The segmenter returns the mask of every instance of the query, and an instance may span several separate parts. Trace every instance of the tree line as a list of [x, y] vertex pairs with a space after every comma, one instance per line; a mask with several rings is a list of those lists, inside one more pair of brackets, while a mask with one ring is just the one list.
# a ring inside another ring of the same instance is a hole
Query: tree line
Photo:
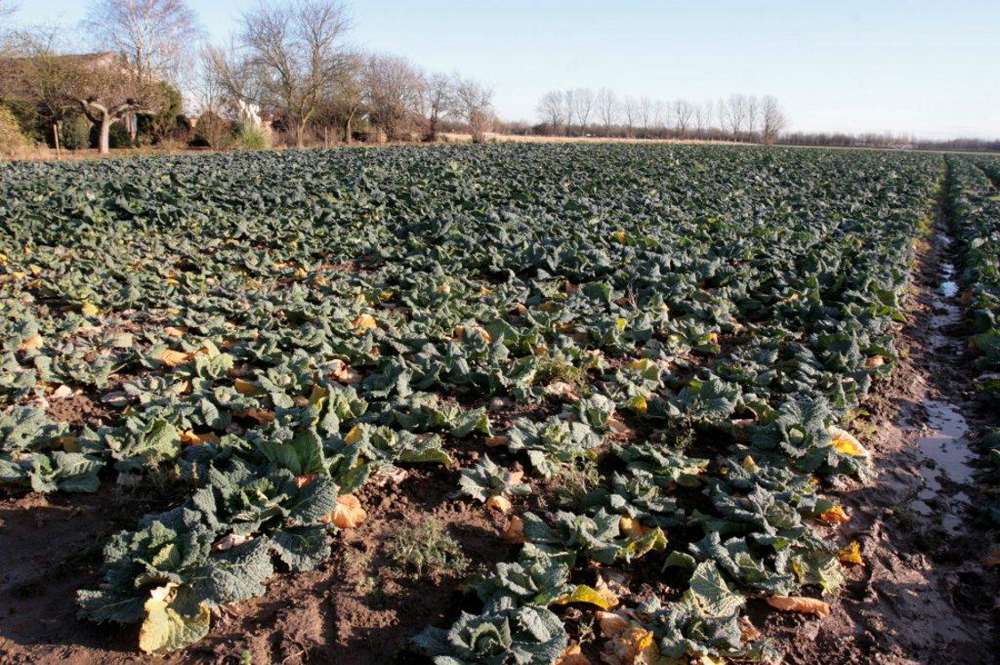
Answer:
[[44, 142], [56, 149], [95, 147], [105, 154], [110, 148], [155, 144], [261, 148], [276, 142], [297, 146], [365, 141], [435, 141], [442, 132], [463, 132], [481, 143], [492, 132], [577, 137], [666, 138], [853, 147], [996, 150], [999, 142], [970, 139], [937, 142], [887, 134], [789, 133], [789, 122], [777, 97], [741, 94], [700, 102], [620, 95], [610, 88], [554, 90], [543, 95], [537, 105], [538, 123], [500, 122], [495, 115], [491, 87], [457, 73], [429, 72], [399, 55], [363, 51], [350, 46], [350, 19], [339, 0], [293, 0], [258, 5], [242, 13], [227, 45], [212, 45], [185, 0], [93, 0], [77, 41], [70, 41], [66, 28], [47, 26], [11, 29], [17, 0], [0, 0], [0, 154], [17, 143]]
[[537, 111], [541, 124], [534, 129], [543, 134], [569, 136], [595, 136], [629, 138], [666, 138], [723, 140], [774, 143], [788, 126], [788, 121], [777, 99], [770, 95], [761, 97], [743, 94], [734, 94], [722, 99], [696, 103], [681, 99], [670, 102], [646, 97], [620, 96], [612, 89], [577, 88], [563, 91], [551, 91], [544, 94], [538, 102]]
[[[490, 87], [456, 73], [429, 73], [400, 56], [356, 50], [348, 42], [350, 23], [344, 6], [335, 0], [306, 0], [258, 5], [240, 15], [239, 27], [226, 47], [209, 45], [193, 11], [181, 0], [98, 0], [91, 5], [83, 26], [81, 43], [67, 43], [64, 29], [43, 26], [4, 31], [0, 70], [0, 106], [11, 110], [23, 130], [59, 150], [61, 144], [86, 142], [83, 133], [105, 154], [115, 142], [183, 140], [219, 148], [238, 140], [258, 148], [274, 137], [296, 147], [321, 142], [433, 140], [446, 128], [468, 131], [476, 142], [484, 141], [495, 121]], [[8, 19], [15, 8], [8, 0], [0, 0], [0, 20]], [[198, 110], [192, 119], [181, 112], [185, 99]]]

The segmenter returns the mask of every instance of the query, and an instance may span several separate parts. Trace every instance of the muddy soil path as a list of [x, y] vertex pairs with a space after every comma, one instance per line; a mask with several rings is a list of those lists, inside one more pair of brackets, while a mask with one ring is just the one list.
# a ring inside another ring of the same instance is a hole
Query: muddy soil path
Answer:
[[974, 437], [989, 420], [972, 399], [956, 270], [957, 257], [952, 244], [952, 225], [941, 194], [933, 231], [921, 249], [914, 280], [910, 315], [899, 342], [901, 361], [889, 382], [877, 388], [878, 394], [868, 408], [875, 432], [869, 440], [878, 477], [874, 482], [834, 492], [853, 516], [842, 532], [847, 539], [859, 541], [865, 566], [852, 569], [846, 589], [832, 616], [821, 622], [804, 622], [795, 628], [786, 663], [973, 664], [998, 662], [994, 609], [996, 581], [979, 560], [990, 546], [985, 529], [977, 527], [974, 513], [976, 456]]

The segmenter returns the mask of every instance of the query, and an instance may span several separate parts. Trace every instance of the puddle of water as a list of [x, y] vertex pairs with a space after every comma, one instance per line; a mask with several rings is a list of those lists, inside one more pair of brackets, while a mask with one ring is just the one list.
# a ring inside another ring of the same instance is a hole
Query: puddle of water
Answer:
[[[931, 332], [929, 342], [932, 350], [948, 350], [955, 353], [960, 353], [962, 346], [961, 340], [944, 332], [945, 328], [961, 321], [961, 310], [954, 298], [958, 292], [958, 285], [954, 277], [954, 264], [943, 260], [940, 264], [940, 271], [942, 280], [933, 298], [931, 305], [934, 312], [930, 322]], [[940, 238], [943, 244], [950, 242], [950, 238], [942, 234]]]
[[954, 277], [955, 270], [953, 264], [946, 262], [941, 262], [941, 272], [943, 280], [939, 288], [942, 294], [946, 298], [951, 298], [957, 295], [958, 291], [958, 285]]
[[[972, 502], [966, 492], [960, 491], [950, 494], [945, 491], [945, 484], [971, 484], [973, 469], [968, 463], [973, 456], [966, 437], [970, 429], [956, 404], [942, 400], [925, 400], [924, 405], [927, 415], [926, 424], [930, 431], [928, 435], [918, 439], [916, 443], [928, 463], [919, 467], [925, 485], [910, 503], [912, 509], [923, 516], [938, 519], [942, 527], [950, 533], [957, 533], [962, 525], [962, 513]], [[961, 310], [954, 298], [959, 292], [954, 263], [942, 260], [939, 265], [940, 282], [931, 302], [932, 312], [928, 342], [932, 352], [962, 353], [962, 340], [946, 332], [948, 328], [961, 321]], [[953, 239], [942, 229], [937, 236], [942, 248], [949, 248]]]
[[962, 483], [970, 481], [973, 470], [966, 462], [969, 450], [964, 438], [969, 430], [968, 424], [955, 405], [948, 402], [937, 400], [929, 400], [924, 403], [928, 416], [927, 424], [933, 431], [932, 435], [920, 439], [916, 442], [926, 456], [936, 462], [937, 470], [945, 472], [953, 482]]
[[932, 431], [930, 435], [919, 439], [915, 442], [925, 457], [933, 462], [933, 467], [925, 465], [919, 468], [925, 485], [911, 503], [911, 508], [924, 516], [936, 515], [940, 518], [942, 526], [951, 533], [957, 532], [962, 522], [962, 510], [970, 504], [968, 494], [960, 491], [952, 495], [944, 494], [944, 480], [960, 484], [971, 483], [973, 469], [969, 464], [971, 454], [965, 437], [969, 431], [969, 426], [955, 405], [949, 402], [938, 400], [927, 400], [924, 405], [928, 414], [927, 425]]

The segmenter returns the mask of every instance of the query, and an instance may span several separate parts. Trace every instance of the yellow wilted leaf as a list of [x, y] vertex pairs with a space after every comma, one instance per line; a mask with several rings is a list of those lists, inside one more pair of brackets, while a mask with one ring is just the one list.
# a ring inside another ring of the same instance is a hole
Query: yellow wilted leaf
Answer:
[[523, 525], [523, 520], [519, 517], [513, 515], [503, 535], [503, 539], [510, 543], [524, 543], [526, 539], [524, 534]]
[[341, 383], [355, 383], [360, 381], [361, 377], [359, 373], [341, 360], [336, 359], [331, 362], [331, 371], [328, 375]]
[[865, 367], [869, 369], [877, 368], [883, 366], [885, 362], [885, 357], [876, 355], [871, 357], [867, 358], [865, 363]]
[[164, 334], [173, 337], [181, 337], [185, 334], [186, 330], [185, 328], [174, 327], [172, 326], [168, 326], [163, 329]]
[[644, 371], [648, 371], [656, 366], [655, 362], [647, 358], [640, 358], [629, 363], [628, 368], [633, 370]]
[[327, 523], [332, 523], [336, 526], [343, 529], [354, 528], [360, 524], [366, 519], [367, 515], [366, 511], [362, 508], [359, 500], [353, 495], [347, 494], [338, 497], [336, 506], [329, 516], [321, 520]]
[[308, 404], [312, 406], [321, 405], [329, 396], [329, 390], [321, 385], [314, 384], [308, 399]]
[[838, 552], [838, 558], [841, 562], [859, 565], [863, 565], [863, 560], [861, 556], [859, 543], [856, 541], [852, 541]]
[[603, 610], [608, 610], [614, 607], [618, 604], [618, 598], [606, 585], [601, 589], [594, 588], [586, 585], [577, 585], [572, 593], [561, 595], [554, 600], [552, 604], [561, 605], [576, 603], [583, 603], [593, 605]]
[[188, 616], [180, 614], [171, 604], [177, 584], [171, 583], [153, 590], [144, 606], [144, 620], [139, 633], [139, 647], [142, 652], [156, 654], [165, 654], [191, 644], [207, 634], [210, 624], [210, 611], [204, 604], [198, 604], [196, 615]]
[[153, 358], [158, 360], [169, 367], [176, 367], [188, 363], [193, 357], [195, 353], [178, 351], [170, 349], [165, 349]]
[[620, 518], [619, 525], [619, 531], [624, 535], [630, 537], [639, 537], [651, 531], [651, 528], [644, 526], [637, 520], [624, 516]]
[[302, 280], [308, 276], [308, 272], [304, 268], [300, 267], [294, 272], [293, 276], [295, 279]]
[[567, 647], [560, 655], [555, 665], [591, 665], [591, 661], [582, 653], [581, 647], [576, 643]]
[[848, 522], [850, 518], [841, 506], [838, 505], [820, 515], [818, 519], [831, 524], [842, 524]]
[[368, 314], [363, 314], [354, 319], [351, 323], [351, 328], [362, 331], [377, 328], [378, 326], [374, 318]]
[[832, 438], [832, 445], [837, 451], [847, 455], [856, 456], [869, 456], [869, 452], [865, 449], [856, 437], [847, 431], [835, 426], [830, 426], [827, 431]]
[[19, 347], [19, 350], [38, 350], [44, 345], [44, 341], [40, 334], [35, 334], [22, 342]]
[[362, 437], [362, 430], [360, 425], [354, 425], [349, 432], [345, 435], [344, 439], [345, 443], [350, 445], [354, 445], [361, 441]]
[[91, 302], [87, 301], [82, 304], [81, 309], [81, 313], [85, 316], [91, 317], [99, 315], [99, 309]]
[[71, 435], [59, 438], [58, 442], [66, 452], [79, 452], [80, 448], [76, 442], [78, 437]]
[[252, 395], [257, 394], [259, 387], [252, 383], [240, 378], [234, 379], [234, 388], [239, 394], [248, 395]]
[[616, 242], [621, 243], [625, 243], [626, 239], [626, 232], [623, 230], [619, 230], [614, 232], [613, 232], [611, 236]]
[[220, 438], [213, 432], [199, 434], [189, 430], [180, 432], [180, 437], [182, 444], [189, 445], [200, 445], [206, 443], [220, 443]]
[[509, 513], [512, 509], [511, 501], [507, 498], [501, 495], [496, 495], [488, 498], [485, 503], [486, 508], [496, 510], [503, 514]]
[[648, 404], [646, 398], [640, 394], [627, 400], [625, 407], [631, 409], [639, 413], [645, 413], [648, 409]]
[[250, 418], [258, 422], [259, 424], [264, 425], [274, 421], [276, 416], [273, 412], [257, 408], [250, 408], [235, 412], [236, 416]]
[[470, 328], [467, 328], [463, 326], [456, 326], [454, 330], [454, 338], [461, 339], [468, 335], [477, 335], [483, 339], [484, 341], [488, 343], [492, 341], [492, 336], [484, 329], [478, 326]]
[[637, 665], [657, 662], [659, 654], [654, 641], [654, 636], [652, 632], [618, 614], [610, 612], [598, 611], [597, 615], [602, 634], [606, 639], [602, 653], [602, 660], [609, 665]]
[[788, 612], [797, 612], [811, 614], [822, 617], [826, 617], [830, 614], [831, 610], [830, 606], [825, 602], [814, 598], [802, 597], [775, 596], [767, 599], [768, 604], [772, 607], [781, 611]]

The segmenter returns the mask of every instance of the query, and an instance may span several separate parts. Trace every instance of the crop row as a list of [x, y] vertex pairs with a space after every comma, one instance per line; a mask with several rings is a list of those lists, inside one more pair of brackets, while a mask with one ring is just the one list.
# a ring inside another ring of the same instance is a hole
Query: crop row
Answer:
[[[421, 634], [414, 644], [442, 662], [485, 662], [503, 650], [520, 663], [550, 663], [573, 651], [561, 612], [570, 603], [598, 612], [607, 658], [752, 657], [771, 648], [742, 615], [748, 600], [767, 597], [774, 607], [822, 613], [859, 553], [835, 531], [849, 516], [820, 489], [870, 472], [869, 452], [845, 429], [876, 378], [890, 371], [912, 261], [941, 169], [941, 160], [925, 155], [662, 146], [494, 146], [308, 152], [5, 166], [0, 190], [0, 298], [5, 310], [0, 378], [0, 484], [47, 492], [97, 491], [107, 481], [139, 486], [161, 477], [186, 488], [186, 499], [114, 536], [105, 548], [101, 588], [80, 591], [81, 615], [91, 620], [141, 624], [140, 647], [158, 654], [190, 644], [209, 632], [212, 607], [261, 595], [275, 570], [308, 571], [328, 558], [339, 531], [380, 517], [366, 501], [372, 485], [416, 464], [455, 466], [472, 453], [457, 482], [465, 498], [506, 514], [511, 560], [467, 584], [482, 610]], [[590, 468], [599, 478], [578, 496], [525, 513], [525, 494], [544, 494], [554, 477]], [[631, 563], [644, 556], [678, 593], [652, 600], [622, 581], [650, 574]], [[66, 422], [55, 407], [70, 400], [91, 416]]]
[[[961, 299], [969, 324], [969, 349], [975, 359], [972, 367], [979, 374], [975, 379], [975, 391], [991, 408], [1000, 403], [1000, 184], [1000, 159], [985, 157], [969, 158], [949, 157], [949, 166], [953, 175], [949, 199], [961, 257], [962, 281], [966, 288]], [[984, 442], [996, 477], [1000, 479], [1000, 431], [994, 430], [986, 435]], [[983, 511], [994, 524], [1000, 524], [1000, 504], [995, 499], [983, 503]]]

